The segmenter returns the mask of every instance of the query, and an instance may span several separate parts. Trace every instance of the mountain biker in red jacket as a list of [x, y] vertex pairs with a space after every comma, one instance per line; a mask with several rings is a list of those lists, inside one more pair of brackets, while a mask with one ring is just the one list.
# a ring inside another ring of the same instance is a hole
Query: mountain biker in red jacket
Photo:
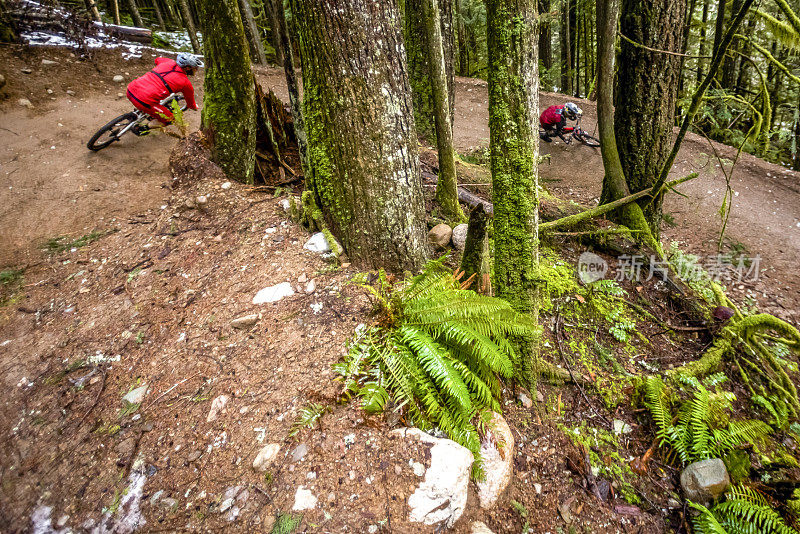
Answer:
[[562, 106], [558, 105], [554, 105], [547, 108], [540, 116], [540, 125], [544, 128], [545, 132], [541, 137], [545, 142], [551, 142], [551, 137], [558, 135], [563, 141], [563, 129], [566, 125], [567, 120], [577, 120], [582, 114], [582, 110], [574, 103], [568, 102]]
[[[144, 75], [132, 81], [127, 87], [127, 96], [136, 108], [165, 125], [171, 123], [174, 118], [172, 111], [159, 103], [173, 93], [183, 93], [188, 109], [198, 110], [194, 95], [194, 90], [189, 77], [195, 74], [197, 68], [202, 67], [203, 63], [193, 55], [184, 53], [179, 53], [176, 62], [169, 58], [159, 57], [155, 59], [155, 68]], [[145, 133], [148, 128], [144, 127], [134, 132], [138, 135]]]

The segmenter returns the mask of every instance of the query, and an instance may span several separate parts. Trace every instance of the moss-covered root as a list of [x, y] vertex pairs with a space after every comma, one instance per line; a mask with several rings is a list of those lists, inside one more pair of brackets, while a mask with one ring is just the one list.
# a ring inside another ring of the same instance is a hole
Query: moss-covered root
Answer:
[[321, 211], [314, 197], [313, 191], [307, 190], [301, 194], [301, 205], [298, 207], [293, 197], [290, 201], [291, 217], [310, 232], [318, 231], [323, 233], [332, 252], [338, 257], [342, 255], [344, 251], [343, 248], [330, 231], [325, 222]]
[[461, 262], [460, 270], [464, 272], [463, 281], [467, 281], [472, 277], [472, 281], [467, 288], [486, 294], [490, 289], [487, 285], [490, 272], [488, 235], [487, 230], [488, 218], [483, 205], [479, 203], [470, 213], [469, 222], [464, 251]]

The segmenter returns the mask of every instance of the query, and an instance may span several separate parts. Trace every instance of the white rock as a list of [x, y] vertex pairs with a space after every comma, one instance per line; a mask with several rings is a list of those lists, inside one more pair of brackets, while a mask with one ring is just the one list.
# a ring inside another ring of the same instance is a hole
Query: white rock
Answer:
[[301, 485], [297, 490], [295, 496], [295, 501], [292, 510], [295, 511], [301, 511], [315, 508], [317, 503], [317, 498], [313, 495], [311, 491], [306, 489]]
[[477, 521], [472, 524], [471, 529], [471, 534], [495, 534], [488, 527], [484, 522]]
[[217, 419], [218, 415], [221, 411], [226, 411], [225, 409], [230, 397], [226, 395], [220, 395], [213, 400], [210, 410], [207, 417], [207, 422], [211, 422]]
[[274, 286], [266, 287], [259, 291], [253, 299], [253, 304], [262, 304], [276, 302], [286, 297], [294, 294], [294, 291], [290, 283], [284, 282]]
[[115, 75], [113, 78], [113, 82], [117, 83], [121, 83], [125, 80], [123, 76], [121, 75]]
[[221, 185], [221, 189], [225, 190], [229, 190], [232, 186], [232, 183], [229, 181], [227, 181], [222, 184]]
[[195, 200], [197, 205], [202, 206], [206, 205], [208, 201], [208, 199], [206, 195], [199, 195]]
[[613, 423], [613, 430], [616, 435], [625, 434], [632, 432], [631, 426], [619, 419], [614, 419], [612, 423]]
[[231, 321], [231, 327], [238, 329], [249, 329], [257, 323], [259, 318], [258, 314], [251, 314], [236, 318]]
[[304, 249], [309, 250], [313, 252], [323, 253], [332, 251], [325, 236], [322, 232], [317, 232], [311, 236], [308, 241], [304, 245]]
[[409, 439], [416, 439], [433, 445], [430, 450], [431, 464], [425, 475], [425, 479], [409, 498], [408, 503], [410, 508], [409, 521], [432, 525], [443, 522], [448, 528], [453, 526], [463, 513], [466, 505], [471, 467], [474, 460], [472, 453], [467, 449], [451, 440], [433, 437], [415, 428], [404, 428], [391, 431], [389, 435]]
[[148, 387], [146, 384], [132, 390], [123, 397], [123, 401], [125, 401], [131, 404], [140, 404], [144, 399], [147, 392]]
[[302, 273], [298, 278], [298, 282], [302, 284], [302, 283], [306, 283], [308, 280], [306, 273]]
[[451, 239], [454, 247], [458, 250], [464, 251], [467, 234], [468, 226], [467, 224], [459, 224], [453, 228], [452, 233]]
[[481, 444], [480, 454], [483, 460], [483, 466], [486, 476], [485, 480], [477, 483], [480, 506], [485, 509], [489, 509], [494, 506], [509, 484], [513, 474], [514, 437], [509, 426], [501, 415], [494, 413], [492, 418], [488, 425], [488, 430]]
[[56, 61], [46, 59], [42, 59], [41, 62], [42, 66], [51, 66], [58, 65], [58, 62]]
[[289, 200], [285, 198], [280, 201], [280, 204], [284, 212], [289, 212], [291, 208], [291, 204]]
[[424, 476], [426, 470], [424, 464], [423, 464], [419, 462], [413, 462], [411, 466], [413, 471], [416, 476], [420, 477]]
[[281, 447], [279, 443], [270, 443], [261, 449], [253, 462], [253, 468], [258, 471], [266, 471], [272, 464], [277, 457]]
[[17, 103], [21, 106], [31, 109], [33, 108], [33, 106], [29, 99], [25, 98], [20, 98]]
[[234, 498], [227, 498], [221, 503], [220, 508], [220, 512], [224, 513], [226, 511], [231, 508], [234, 502]]
[[537, 494], [541, 494], [542, 490], [542, 485], [539, 483], [534, 483], [533, 486], [536, 493]]
[[316, 284], [315, 280], [311, 279], [306, 285], [305, 288], [305, 292], [311, 294], [309, 293], [313, 293], [316, 289]]

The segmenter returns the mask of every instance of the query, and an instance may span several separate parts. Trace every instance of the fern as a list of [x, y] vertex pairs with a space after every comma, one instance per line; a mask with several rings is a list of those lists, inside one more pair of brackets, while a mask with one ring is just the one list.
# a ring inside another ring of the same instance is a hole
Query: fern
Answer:
[[[650, 411], [657, 429], [656, 436], [660, 446], [670, 448], [685, 465], [699, 460], [721, 457], [731, 450], [745, 443], [756, 443], [771, 433], [771, 428], [766, 423], [756, 420], [730, 421], [729, 414], [734, 397], [731, 393], [725, 392], [712, 393], [696, 379], [683, 381], [693, 388], [692, 397], [681, 404], [675, 417], [670, 400], [670, 392], [659, 377], [648, 377], [644, 384], [645, 404]], [[717, 377], [713, 380], [718, 383], [721, 379]]]
[[511, 378], [519, 365], [518, 356], [508, 337], [537, 335], [537, 325], [528, 317], [516, 313], [507, 302], [462, 289], [459, 282], [444, 265], [443, 258], [428, 263], [421, 274], [395, 286], [385, 274], [379, 273], [376, 286], [365, 286], [378, 304], [380, 315], [374, 325], [355, 339], [343, 360], [334, 366], [344, 383], [343, 393], [360, 396], [362, 408], [369, 413], [379, 413], [390, 404], [404, 413], [408, 421], [424, 430], [438, 429], [477, 455], [480, 445], [478, 415], [487, 410], [500, 411], [500, 377]]
[[293, 423], [288, 434], [288, 437], [293, 437], [299, 433], [304, 428], [313, 428], [318, 422], [321, 417], [329, 408], [319, 403], [310, 402], [309, 405], [301, 409], [299, 414]]

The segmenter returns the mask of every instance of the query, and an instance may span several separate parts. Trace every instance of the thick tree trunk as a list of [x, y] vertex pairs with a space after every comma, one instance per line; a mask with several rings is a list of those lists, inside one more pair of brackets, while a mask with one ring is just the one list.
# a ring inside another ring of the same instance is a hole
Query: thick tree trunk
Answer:
[[441, 17], [438, 0], [422, 0], [428, 59], [436, 136], [439, 167], [439, 177], [435, 197], [447, 219], [458, 221], [465, 219], [458, 200], [457, 183], [452, 127], [452, 109], [448, 87], [453, 88], [453, 83], [448, 84], [446, 58], [444, 52]]
[[244, 30], [237, 0], [200, 0], [198, 4], [203, 25], [204, 48], [206, 65], [204, 88], [205, 92], [202, 113], [202, 130], [212, 146], [212, 158], [223, 170], [229, 178], [247, 183], [252, 183], [255, 162], [256, 114], [254, 83]]
[[252, 62], [261, 65], [266, 65], [267, 63], [265, 54], [259, 31], [257, 27], [249, 0], [238, 0], [239, 7], [245, 32], [249, 45]]
[[[425, 22], [424, 4], [429, 0], [405, 0], [404, 35], [407, 51], [409, 76], [412, 90], [415, 122], [419, 137], [433, 143], [436, 132], [434, 118], [435, 110], [432, 81], [432, 74], [429, 56], [429, 43], [430, 35]], [[436, 0], [439, 8], [440, 16], [440, 27], [446, 74], [449, 112], [452, 127], [455, 97], [454, 90], [452, 23], [452, 0]]]
[[[488, 87], [489, 95], [490, 161], [492, 176], [494, 211], [494, 278], [497, 296], [506, 299], [516, 311], [532, 315], [538, 321], [539, 250], [538, 221], [539, 196], [538, 187], [538, 81], [537, 0], [487, 0], [487, 39], [489, 59]], [[532, 380], [539, 351], [530, 339], [519, 343], [524, 352], [523, 371], [527, 380]]]
[[369, 0], [290, 0], [300, 39], [304, 89], [303, 113], [307, 135], [310, 172], [305, 180], [331, 231], [341, 242], [351, 260], [359, 266], [369, 268], [383, 267], [393, 271], [418, 270], [428, 258], [427, 232], [424, 217], [424, 204], [409, 82], [398, 7], [395, 2], [373, 2]]
[[726, 7], [727, 0], [719, 0], [717, 4], [717, 10], [715, 22], [715, 32], [712, 50], [712, 57], [717, 54], [721, 44], [725, 27]]
[[178, 0], [183, 21], [191, 43], [193, 51], [198, 54], [201, 53], [201, 47], [197, 36], [194, 21], [187, 0]]
[[144, 23], [142, 19], [136, 4], [136, 0], [128, 0], [128, 6], [135, 25], [138, 27], [144, 27]]
[[[617, 145], [629, 191], [638, 191], [651, 187], [657, 179], [660, 170], [671, 149], [676, 96], [681, 74], [681, 60], [679, 56], [650, 51], [622, 40], [617, 77], [618, 86], [616, 108], [625, 112], [615, 114], [615, 131]], [[642, 2], [638, 0], [621, 0], [620, 32], [634, 41], [654, 49], [677, 52], [681, 49], [683, 40], [682, 31], [686, 9], [686, 0], [662, 0], [658, 2]], [[651, 201], [644, 200], [644, 213], [653, 235], [658, 240], [662, 209], [662, 197]], [[610, 195], [604, 192], [603, 199], [609, 199]]]
[[307, 142], [306, 131], [301, 108], [302, 104], [299, 93], [297, 78], [294, 67], [294, 52], [291, 42], [289, 30], [285, 15], [285, 11], [281, 9], [276, 15], [278, 24], [282, 50], [284, 59], [283, 65], [287, 84], [295, 132], [298, 144], [298, 149], [301, 159], [304, 177], [310, 175], [307, 152]]
[[[553, 67], [552, 46], [552, 31], [550, 22], [546, 19], [539, 24], [540, 29], [538, 45], [539, 49], [539, 58], [543, 67], [549, 71]], [[551, 0], [538, 0], [538, 5], [539, 13], [549, 15], [550, 10]]]

